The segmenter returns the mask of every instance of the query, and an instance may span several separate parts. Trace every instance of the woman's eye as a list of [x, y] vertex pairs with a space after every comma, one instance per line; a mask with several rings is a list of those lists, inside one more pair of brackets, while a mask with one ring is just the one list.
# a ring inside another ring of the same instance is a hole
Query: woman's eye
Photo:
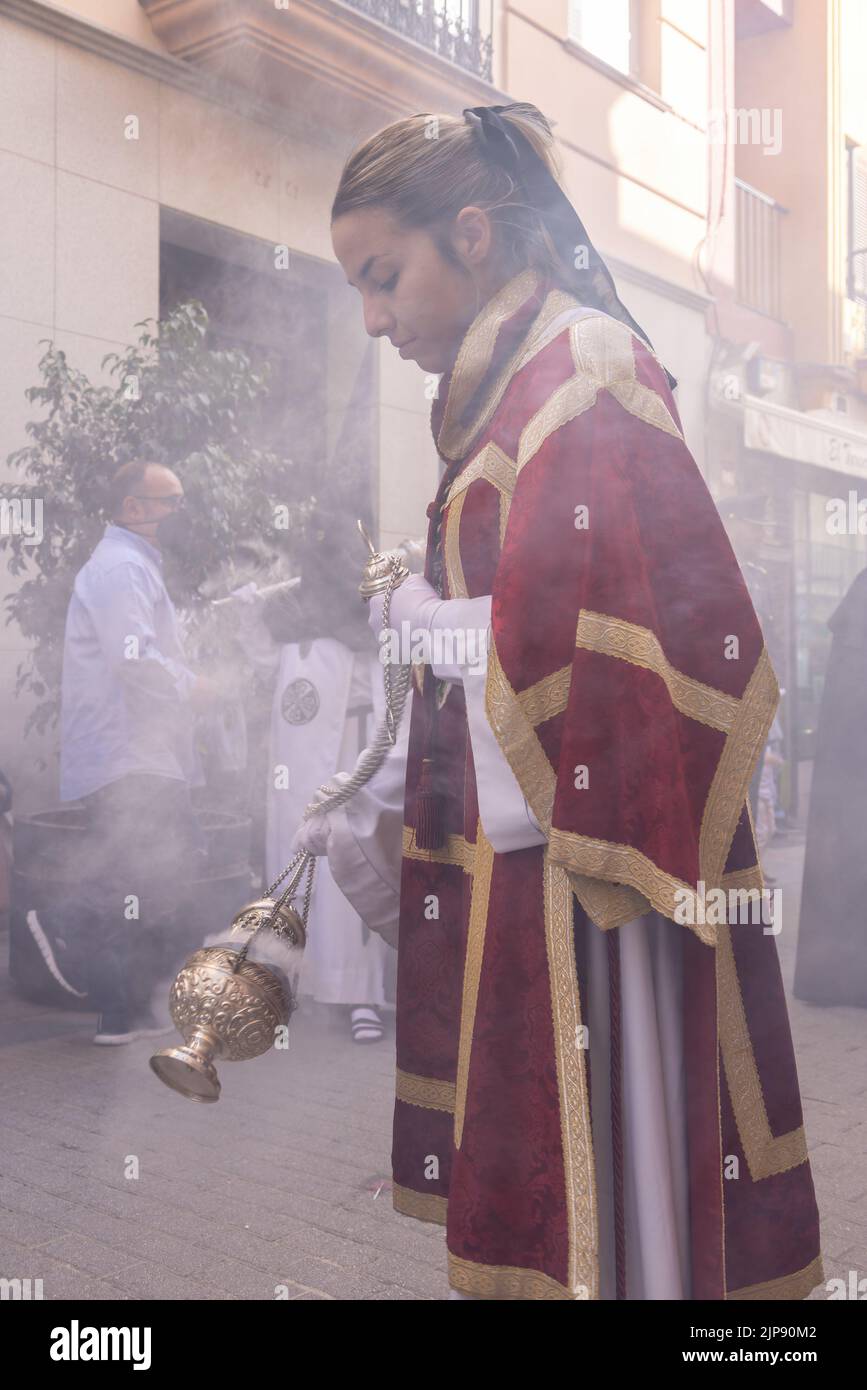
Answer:
[[394, 289], [396, 285], [398, 277], [396, 272], [390, 279], [390, 280], [380, 285], [380, 291], [390, 291]]

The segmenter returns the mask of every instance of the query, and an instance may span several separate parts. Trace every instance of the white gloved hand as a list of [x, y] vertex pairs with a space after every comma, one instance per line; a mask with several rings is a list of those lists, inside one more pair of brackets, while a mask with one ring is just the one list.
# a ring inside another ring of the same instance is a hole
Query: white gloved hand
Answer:
[[[328, 812], [317, 812], [302, 822], [293, 839], [290, 849], [290, 856], [302, 849], [317, 857], [327, 855], [327, 845], [330, 828]], [[317, 788], [311, 799], [311, 804], [323, 803], [332, 793], [323, 789], [328, 785], [336, 790], [342, 787], [350, 778], [352, 774], [345, 772], [339, 772], [332, 775], [325, 785]]]
[[[392, 592], [389, 615], [391, 628], [400, 633], [402, 622], [409, 622], [411, 629], [429, 629], [434, 613], [443, 600], [423, 576], [418, 574], [411, 574]], [[376, 594], [369, 602], [369, 624], [376, 637], [380, 635], [385, 597]]]
[[303, 850], [315, 857], [327, 856], [327, 844], [330, 831], [329, 814], [320, 812], [313, 815], [302, 822], [293, 839], [290, 849], [290, 857], [294, 856], [299, 850]]
[[[422, 575], [410, 575], [392, 594], [390, 610], [390, 628], [397, 638], [396, 648], [404, 660], [409, 660], [412, 651], [426, 650], [435, 676], [442, 680], [463, 681], [468, 674], [485, 675], [491, 616], [491, 595], [443, 600]], [[370, 626], [376, 635], [380, 635], [384, 602], [383, 595], [371, 600]], [[409, 650], [404, 650], [404, 624], [408, 624]]]

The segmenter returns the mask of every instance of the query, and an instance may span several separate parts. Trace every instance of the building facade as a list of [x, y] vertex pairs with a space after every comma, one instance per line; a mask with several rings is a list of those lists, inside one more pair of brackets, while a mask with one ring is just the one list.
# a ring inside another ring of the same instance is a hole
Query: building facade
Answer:
[[[776, 300], [743, 306], [760, 248], [738, 225], [742, 183], [787, 208], [786, 233], [800, 214], [782, 153], [774, 161], [737, 144], [730, 126], [720, 135], [716, 114], [751, 100], [763, 69], [762, 44], [795, 35], [806, 81], [814, 81], [816, 10], [830, 26], [840, 0], [801, 4], [793, 20], [782, 0], [640, 0], [232, 0], [68, 0], [63, 8], [38, 0], [0, 0], [0, 169], [9, 212], [0, 229], [0, 463], [23, 442], [42, 339], [51, 338], [96, 381], [102, 357], [136, 338], [135, 324], [192, 293], [203, 299], [222, 338], [270, 356], [283, 388], [266, 427], [324, 471], [351, 438], [372, 490], [383, 545], [422, 531], [438, 471], [428, 418], [435, 385], [384, 341], [365, 338], [356, 293], [348, 288], [331, 249], [328, 212], [344, 159], [361, 138], [392, 120], [417, 111], [458, 113], [464, 106], [520, 100], [536, 102], [555, 126], [567, 190], [617, 281], [620, 294], [675, 377], [687, 441], [716, 496], [742, 488], [754, 454], [773, 472], [776, 453], [754, 441], [783, 438], [791, 409], [810, 416], [809, 430], [825, 428], [802, 399], [798, 360], [845, 367], [842, 319], [833, 342], [811, 316], [829, 317], [812, 295], [808, 314], [797, 291], [797, 265], [784, 262]], [[25, 716], [11, 695], [21, 639], [9, 628], [0, 631], [2, 708], [10, 712], [0, 756], [25, 805], [52, 798], [51, 774], [35, 776], [33, 743], [24, 748], [18, 735]], [[779, 394], [748, 391], [739, 358], [754, 339], [780, 368]], [[802, 525], [811, 564], [810, 503], [793, 503], [788, 525]], [[816, 238], [824, 237], [825, 194], [813, 218]], [[810, 177], [827, 180], [822, 144]], [[850, 438], [837, 435], [850, 461], [858, 454]], [[803, 190], [804, 218], [814, 191]]]
[[867, 97], [862, 72], [867, 43], [867, 11], [856, 0], [736, 0], [729, 101], [712, 147], [720, 190], [711, 285], [708, 478], [715, 495], [756, 494], [764, 498], [764, 528], [757, 527], [751, 560], [763, 576], [769, 644], [784, 693], [781, 716], [786, 738], [785, 804], [792, 817], [805, 811], [798, 783], [814, 751], [818, 711], [830, 643], [829, 618], [857, 573], [867, 564], [867, 517], [858, 524], [867, 460], [867, 340], [864, 335], [867, 273]]

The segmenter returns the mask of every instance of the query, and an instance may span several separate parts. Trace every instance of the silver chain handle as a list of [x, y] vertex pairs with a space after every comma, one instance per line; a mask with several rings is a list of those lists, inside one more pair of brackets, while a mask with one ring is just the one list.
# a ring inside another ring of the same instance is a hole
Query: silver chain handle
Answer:
[[[326, 797], [308, 804], [303, 813], [303, 821], [318, 813], [328, 813], [344, 804], [371, 779], [383, 764], [390, 748], [395, 744], [398, 730], [404, 710], [412, 672], [411, 665], [393, 667], [387, 662], [384, 669], [386, 711], [384, 720], [380, 724], [372, 742], [363, 752], [349, 778], [337, 788], [324, 783], [319, 789]], [[396, 561], [390, 575], [384, 598], [382, 632], [388, 631], [390, 623], [390, 606], [398, 565]]]

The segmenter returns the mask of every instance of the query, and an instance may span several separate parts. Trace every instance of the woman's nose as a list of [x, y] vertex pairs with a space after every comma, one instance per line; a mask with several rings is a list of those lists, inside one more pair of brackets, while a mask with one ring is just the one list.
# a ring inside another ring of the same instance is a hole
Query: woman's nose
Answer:
[[366, 304], [364, 310], [364, 317], [365, 329], [368, 335], [376, 338], [387, 335], [393, 330], [395, 322], [393, 316], [382, 307], [374, 304]]

